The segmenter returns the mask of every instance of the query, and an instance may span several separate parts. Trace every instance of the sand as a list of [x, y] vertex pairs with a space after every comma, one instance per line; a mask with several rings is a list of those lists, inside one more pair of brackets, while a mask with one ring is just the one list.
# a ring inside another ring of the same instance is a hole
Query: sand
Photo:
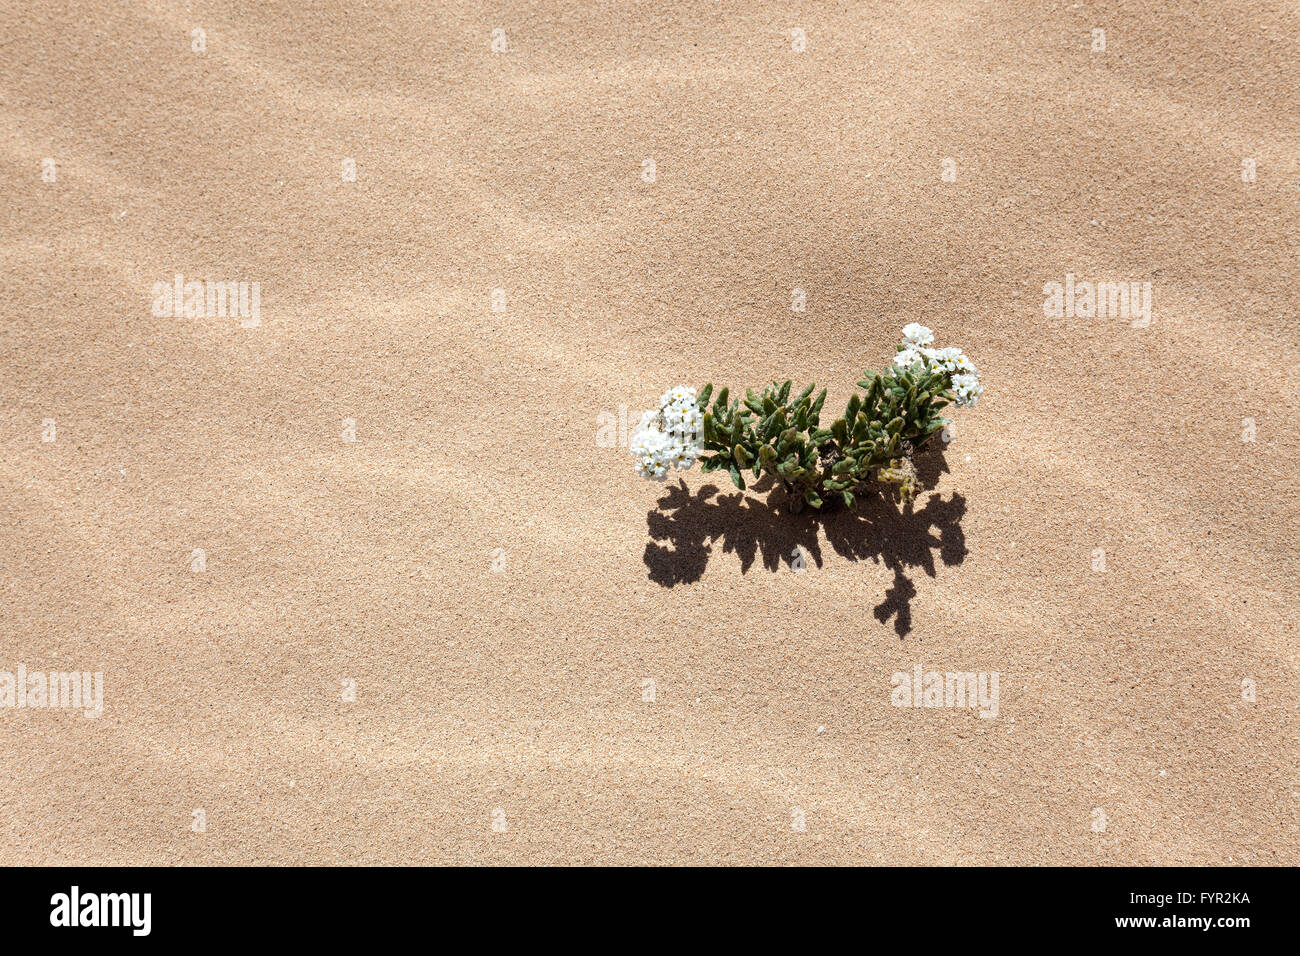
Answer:
[[[9, 3], [0, 12], [3, 302], [0, 391], [0, 670], [103, 672], [103, 710], [0, 708], [0, 830], [7, 863], [1296, 864], [1300, 859], [1297, 801], [1297, 243], [1300, 238], [1300, 16], [1293, 3], [499, 3]], [[774, 377], [825, 383], [840, 409], [864, 367], [882, 367], [911, 320], [964, 348], [981, 368], [985, 398], [957, 415], [956, 440], [926, 459], [929, 486], [909, 514], [874, 498], [862, 518], [813, 521], [695, 470], [665, 486], [643, 481], [597, 426], [680, 382], [757, 386]], [[1044, 285], [1074, 279], [1151, 283], [1154, 319], [1044, 314]], [[894, 673], [997, 672], [999, 713], [891, 704]], [[260, 283], [260, 318], [154, 315], [154, 286], [190, 279]]]

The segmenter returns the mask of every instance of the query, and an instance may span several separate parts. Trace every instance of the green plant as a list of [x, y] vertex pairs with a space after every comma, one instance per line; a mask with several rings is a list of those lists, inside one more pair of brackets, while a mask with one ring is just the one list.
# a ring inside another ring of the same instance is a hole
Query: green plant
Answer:
[[822, 425], [825, 388], [815, 395], [812, 383], [792, 396], [792, 381], [774, 382], [758, 392], [747, 388], [744, 398], [734, 398], [725, 386], [715, 394], [711, 382], [694, 398], [694, 390], [677, 387], [661, 413], [648, 413], [641, 426], [640, 447], [634, 438], [633, 453], [641, 455], [643, 472], [650, 477], [666, 477], [667, 469], [653, 454], [658, 428], [665, 428], [662, 444], [673, 447], [675, 467], [689, 467], [698, 456], [703, 472], [726, 471], [737, 488], [746, 489], [746, 473], [754, 480], [769, 474], [791, 493], [791, 510], [845, 506], [852, 509], [863, 486], [875, 480], [895, 488], [907, 504], [915, 495], [915, 469], [910, 458], [950, 422], [939, 413], [951, 404], [973, 405], [981, 390], [974, 367], [959, 349], [928, 349], [933, 336], [924, 326], [908, 325], [893, 365], [884, 374], [867, 370], [841, 415]]

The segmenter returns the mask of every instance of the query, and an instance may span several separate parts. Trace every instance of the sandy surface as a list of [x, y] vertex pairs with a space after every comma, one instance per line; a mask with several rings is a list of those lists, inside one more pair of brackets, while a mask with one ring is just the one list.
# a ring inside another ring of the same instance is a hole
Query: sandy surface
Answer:
[[[1300, 243], [1300, 16], [1294, 3], [775, 3], [44, 3], [0, 11], [3, 315], [0, 331], [0, 669], [103, 671], [104, 711], [0, 709], [0, 831], [6, 863], [1298, 863], [1297, 248]], [[918, 319], [971, 354], [987, 385], [910, 516], [871, 502], [864, 520], [794, 521], [696, 471], [668, 487], [636, 479], [625, 447], [601, 447], [598, 415], [643, 408], [673, 383], [758, 385], [775, 375], [827, 383], [839, 409], [863, 368], [886, 363], [902, 324]], [[1044, 316], [1042, 287], [1067, 276], [1152, 283], [1155, 321]], [[999, 714], [891, 706], [891, 675], [925, 669], [999, 673]], [[151, 291], [176, 275], [261, 283], [260, 319], [155, 317]]]

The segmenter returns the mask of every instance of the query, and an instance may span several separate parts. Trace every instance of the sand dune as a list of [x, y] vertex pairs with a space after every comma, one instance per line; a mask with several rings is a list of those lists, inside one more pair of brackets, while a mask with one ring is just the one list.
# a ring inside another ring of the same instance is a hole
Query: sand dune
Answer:
[[[150, 3], [11, 6], [0, 13], [3, 322], [0, 669], [103, 671], [103, 716], [68, 709], [0, 708], [0, 826], [10, 863], [1297, 863], [1297, 384], [1296, 251], [1300, 244], [1300, 17], [1293, 3], [861, 3], [352, 4]], [[598, 415], [648, 407], [667, 385], [818, 380], [841, 408], [863, 368], [884, 366], [908, 321], [924, 321], [979, 364], [987, 393], [958, 419], [956, 442], [927, 456], [928, 489], [909, 514], [871, 501], [862, 519], [796, 517], [696, 470], [663, 486], [637, 479], [626, 449], [597, 441]], [[1047, 316], [1042, 289], [1067, 278], [1152, 283], [1154, 321]], [[891, 705], [891, 676], [922, 669], [999, 674], [998, 713]], [[154, 315], [153, 287], [176, 276], [260, 284], [260, 320]]]

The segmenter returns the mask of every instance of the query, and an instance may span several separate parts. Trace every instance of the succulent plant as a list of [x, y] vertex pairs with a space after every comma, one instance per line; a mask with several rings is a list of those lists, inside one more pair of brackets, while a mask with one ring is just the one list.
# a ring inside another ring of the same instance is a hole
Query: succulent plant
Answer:
[[822, 427], [825, 388], [815, 395], [811, 384], [792, 396], [792, 381], [774, 382], [759, 392], [748, 389], [743, 399], [733, 399], [725, 387], [714, 397], [711, 383], [700, 392], [699, 407], [703, 413], [702, 446], [706, 454], [699, 459], [703, 471], [726, 470], [737, 487], [745, 490], [747, 471], [755, 480], [766, 473], [781, 482], [794, 497], [793, 510], [801, 510], [804, 504], [821, 510], [831, 499], [855, 507], [855, 488], [874, 479], [896, 484], [907, 501], [913, 496], [913, 472], [902, 463], [947, 424], [938, 413], [952, 401], [947, 374], [926, 371], [920, 364], [893, 376], [868, 371], [857, 385], [865, 391], [850, 398], [843, 414]]
[[[933, 333], [921, 325], [908, 325], [894, 361], [885, 374], [865, 370], [842, 415], [823, 425], [822, 413], [827, 392], [810, 384], [795, 395], [792, 381], [774, 382], [757, 392], [749, 388], [741, 399], [724, 387], [715, 394], [712, 382], [698, 392], [681, 386], [664, 397], [696, 402], [702, 421], [681, 439], [692, 447], [687, 468], [698, 459], [704, 473], [725, 469], [738, 489], [746, 489], [746, 473], [756, 480], [766, 474], [781, 482], [791, 495], [791, 510], [854, 507], [864, 486], [874, 481], [893, 486], [907, 505], [915, 495], [915, 470], [911, 457], [950, 422], [939, 413], [951, 404], [974, 405], [982, 389], [974, 366], [959, 349], [932, 349]], [[632, 453], [641, 459], [643, 472], [662, 480], [668, 470], [635, 441]]]

